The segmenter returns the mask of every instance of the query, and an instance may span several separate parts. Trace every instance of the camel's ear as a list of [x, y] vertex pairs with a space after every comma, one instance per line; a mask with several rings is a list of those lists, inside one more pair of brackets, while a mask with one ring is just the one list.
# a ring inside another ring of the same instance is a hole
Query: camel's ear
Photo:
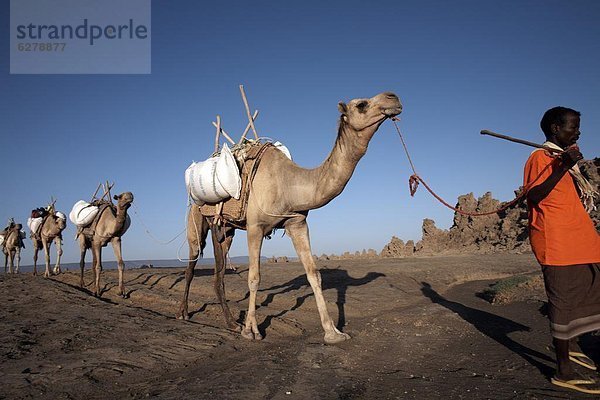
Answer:
[[347, 113], [347, 105], [343, 102], [340, 101], [338, 104], [338, 109], [341, 114], [346, 115]]
[[120, 199], [120, 195], [115, 195], [113, 196], [114, 200], [119, 200]]

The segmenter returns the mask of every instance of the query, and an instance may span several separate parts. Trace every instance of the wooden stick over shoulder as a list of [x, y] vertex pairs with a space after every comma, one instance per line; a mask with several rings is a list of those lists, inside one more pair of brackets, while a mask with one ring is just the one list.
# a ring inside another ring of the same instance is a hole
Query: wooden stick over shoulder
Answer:
[[524, 140], [497, 133], [487, 130], [481, 130], [481, 135], [487, 135], [506, 140], [522, 144], [533, 147], [544, 149], [548, 151], [559, 153], [563, 151], [561, 150], [551, 148], [537, 143]]

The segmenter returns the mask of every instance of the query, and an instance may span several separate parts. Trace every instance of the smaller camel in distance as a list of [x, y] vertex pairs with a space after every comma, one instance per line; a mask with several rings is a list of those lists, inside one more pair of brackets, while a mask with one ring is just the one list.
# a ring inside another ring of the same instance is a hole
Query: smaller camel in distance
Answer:
[[[21, 232], [22, 224], [14, 223], [14, 220], [11, 218], [9, 225], [6, 230], [2, 232], [5, 236], [2, 246], [2, 250], [5, 256], [5, 261], [4, 272], [7, 273], [7, 266], [11, 274], [19, 272], [20, 262], [20, 254], [21, 248], [24, 248], [23, 238]], [[15, 257], [16, 259], [16, 269], [15, 266]]]
[[34, 263], [33, 276], [37, 275], [37, 263], [39, 250], [43, 249], [45, 256], [45, 270], [44, 277], [50, 277], [50, 247], [52, 242], [54, 242], [57, 250], [57, 258], [53, 273], [60, 274], [60, 261], [63, 253], [62, 248], [62, 232], [66, 227], [66, 216], [62, 213], [55, 211], [55, 200], [48, 206], [48, 213], [44, 218], [40, 227], [37, 232], [31, 232], [31, 238], [34, 249]]
[[[111, 243], [118, 263], [119, 281], [119, 295], [127, 299], [123, 278], [124, 266], [121, 245], [121, 238], [129, 227], [130, 221], [127, 212], [134, 199], [132, 192], [125, 192], [113, 197], [117, 202], [116, 206], [110, 202], [105, 202], [100, 205], [100, 210], [91, 225], [78, 231], [78, 237], [81, 255], [80, 262], [80, 286], [84, 288], [84, 271], [86, 250], [91, 249], [93, 257], [93, 268], [95, 275], [94, 294], [97, 298], [101, 296], [100, 287], [100, 274], [102, 270], [102, 262], [101, 260], [102, 248]], [[112, 185], [106, 187], [110, 199], [110, 188]]]

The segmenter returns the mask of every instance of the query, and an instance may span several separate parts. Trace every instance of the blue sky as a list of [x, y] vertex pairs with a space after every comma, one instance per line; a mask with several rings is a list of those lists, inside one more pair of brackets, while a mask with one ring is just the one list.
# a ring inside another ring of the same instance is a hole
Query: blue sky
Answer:
[[[183, 173], [192, 160], [201, 161], [212, 153], [215, 115], [221, 115], [225, 130], [238, 137], [247, 121], [237, 85], [244, 84], [251, 106], [261, 112], [256, 124], [259, 134], [283, 141], [299, 165], [309, 168], [319, 165], [328, 154], [336, 137], [337, 102], [390, 90], [398, 94], [404, 105], [401, 127], [418, 172], [441, 195], [452, 204], [460, 194], [472, 192], [478, 197], [489, 191], [500, 200], [511, 200], [522, 179], [522, 167], [531, 149], [478, 134], [484, 128], [534, 141], [544, 141], [538, 125], [544, 110], [560, 104], [582, 111], [582, 136], [579, 143], [586, 159], [600, 155], [600, 78], [600, 1], [448, 1], [238, 2], [152, 1], [152, 73], [148, 75], [9, 75], [9, 1], [2, 0], [0, 33], [4, 57], [0, 58], [0, 129], [2, 150], [0, 223], [12, 216], [24, 224], [31, 209], [45, 204], [55, 195], [58, 208], [67, 214], [78, 199], [88, 199], [100, 181], [114, 180], [116, 192], [133, 191], [138, 214], [132, 214], [133, 225], [122, 240], [125, 260], [175, 258], [182, 240], [162, 246], [147, 235], [139, 217], [160, 240], [169, 240], [183, 230], [187, 203]], [[422, 189], [411, 199], [406, 184], [411, 172], [393, 125], [388, 121], [379, 129], [344, 192], [324, 208], [311, 212], [308, 219], [314, 254], [335, 253], [373, 248], [379, 251], [393, 235], [405, 239], [420, 239], [422, 218], [433, 218], [439, 228], [450, 228], [453, 215]], [[295, 255], [289, 239], [278, 234], [263, 245], [263, 255]], [[75, 227], [69, 224], [64, 235], [64, 262], [78, 261]], [[247, 255], [244, 233], [238, 232], [231, 255]], [[30, 265], [33, 254], [28, 240], [22, 263]], [[114, 259], [111, 249], [106, 249], [104, 259]], [[185, 244], [180, 255], [188, 255]]]

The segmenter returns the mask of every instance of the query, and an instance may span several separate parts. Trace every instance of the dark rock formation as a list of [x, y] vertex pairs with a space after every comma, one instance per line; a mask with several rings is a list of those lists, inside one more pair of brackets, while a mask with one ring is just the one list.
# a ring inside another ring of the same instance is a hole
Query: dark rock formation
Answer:
[[380, 257], [375, 249], [370, 249], [366, 250], [364, 249], [361, 251], [357, 251], [353, 253], [349, 252], [345, 252], [341, 255], [337, 255], [333, 254], [329, 255], [324, 254], [320, 256], [314, 256], [315, 259], [320, 261], [335, 260], [360, 259], [368, 259]]
[[287, 256], [282, 256], [278, 257], [274, 256], [267, 260], [267, 262], [272, 263], [287, 263], [290, 261]]
[[[587, 160], [580, 164], [581, 172], [588, 177], [590, 182], [598, 188], [600, 185], [600, 158], [596, 158], [593, 160]], [[591, 212], [591, 216], [597, 228], [597, 230], [600, 225], [600, 205], [597, 201], [596, 206], [597, 206], [596, 210]]]

